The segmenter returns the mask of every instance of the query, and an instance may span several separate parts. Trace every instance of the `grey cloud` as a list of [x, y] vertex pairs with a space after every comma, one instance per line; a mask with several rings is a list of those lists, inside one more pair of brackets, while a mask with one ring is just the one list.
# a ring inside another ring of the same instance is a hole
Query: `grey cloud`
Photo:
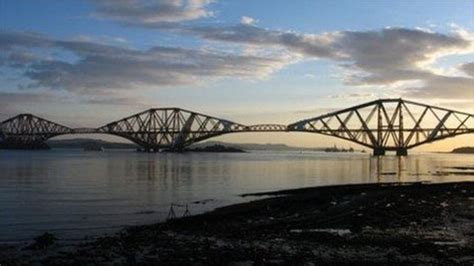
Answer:
[[92, 127], [106, 123], [107, 119], [104, 121], [100, 121], [91, 124], [91, 120], [90, 111], [85, 114], [75, 114], [61, 113], [59, 114], [38, 112], [38, 106], [46, 104], [50, 106], [57, 107], [52, 109], [63, 109], [67, 106], [72, 104], [76, 106], [81, 105], [85, 108], [96, 108], [95, 105], [100, 105], [100, 108], [108, 107], [116, 107], [117, 105], [126, 106], [125, 110], [142, 110], [151, 106], [152, 104], [143, 102], [132, 97], [117, 97], [113, 95], [109, 95], [88, 97], [87, 96], [77, 97], [77, 95], [65, 95], [52, 92], [33, 93], [31, 92], [0, 92], [0, 122], [10, 118], [21, 113], [31, 113], [51, 120], [69, 126], [83, 127], [88, 125]]
[[[473, 46], [472, 40], [465, 39], [462, 35], [454, 34], [444, 34], [425, 31], [421, 29], [393, 28], [386, 28], [381, 30], [363, 31], [343, 31], [320, 34], [306, 34], [261, 28], [250, 24], [244, 24], [217, 26], [210, 25], [200, 26], [189, 26], [180, 22], [189, 19], [153, 19], [154, 14], [162, 12], [164, 17], [173, 15], [179, 1], [157, 1], [154, 7], [144, 11], [145, 6], [142, 1], [134, 0], [122, 0], [118, 1], [104, 0], [99, 2], [99, 11], [114, 19], [130, 25], [174, 32], [178, 34], [185, 34], [194, 36], [204, 40], [208, 40], [256, 46], [260, 48], [274, 47], [283, 48], [292, 53], [296, 53], [308, 58], [319, 58], [332, 60], [336, 62], [343, 68], [349, 70], [349, 74], [345, 74], [345, 82], [349, 85], [390, 85], [400, 81], [420, 80], [431, 87], [413, 89], [417, 93], [436, 94], [443, 91], [442, 87], [449, 86], [444, 82], [453, 82], [462, 88], [466, 88], [465, 83], [471, 83], [469, 79], [445, 77], [438, 77], [431, 70], [420, 67], [420, 64], [434, 58], [435, 54], [449, 51], [466, 49]], [[196, 6], [205, 14], [208, 1], [200, 1]], [[473, 76], [472, 64], [467, 64], [461, 68], [467, 74]], [[184, 16], [190, 19], [206, 17], [202, 16]], [[458, 96], [465, 95], [467, 91], [463, 90]], [[442, 86], [435, 82], [441, 82]]]
[[470, 62], [472, 63], [467, 63], [460, 66], [460, 69], [467, 74], [474, 77], [474, 62]]
[[43, 35], [37, 33], [27, 32], [14, 32], [2, 31], [0, 34], [0, 50], [8, 50], [20, 45], [24, 47], [32, 48], [45, 47], [49, 46], [53, 43]]
[[456, 77], [449, 77], [445, 76], [434, 75], [423, 82], [425, 83], [422, 87], [416, 88], [410, 88], [405, 94], [406, 96], [415, 97], [439, 98], [454, 99], [474, 99], [474, 78]]
[[0, 115], [6, 119], [7, 117], [29, 110], [21, 109], [36, 104], [68, 104], [75, 103], [86, 104], [115, 105], [140, 106], [142, 107], [150, 105], [133, 98], [129, 97], [119, 97], [112, 95], [106, 95], [90, 97], [86, 96], [78, 97], [68, 97], [72, 95], [59, 95], [52, 92], [33, 93], [31, 92], [0, 92]]
[[35, 61], [38, 58], [33, 54], [28, 52], [20, 51], [12, 51], [8, 53], [6, 52], [0, 52], [0, 67], [2, 66], [6, 66], [14, 68], [18, 68], [25, 67], [29, 64]]
[[52, 96], [47, 94], [31, 93], [27, 93], [7, 92], [0, 92], [0, 102], [2, 106], [9, 103], [16, 102], [33, 102], [45, 100], [49, 99]]
[[391, 28], [379, 31], [359, 32], [345, 32], [338, 44], [342, 53], [346, 55], [346, 60], [354, 62], [350, 67], [360, 70], [367, 74], [360, 81], [370, 84], [385, 84], [403, 80], [423, 79], [430, 75], [428, 71], [419, 68], [418, 63], [428, 60], [433, 53], [447, 49], [469, 47], [469, 42], [458, 36], [453, 36], [426, 32], [419, 30], [396, 28]]
[[26, 112], [23, 108], [29, 106], [34, 103], [42, 102], [46, 102], [50, 103], [50, 102], [57, 97], [52, 95], [47, 94], [31, 93], [26, 93], [4, 92], [0, 92], [0, 122], [8, 118], [21, 112]]
[[[410, 89], [405, 95], [443, 95], [452, 82], [450, 97], [460, 97], [471, 96], [472, 78], [453, 77], [436, 75], [430, 70], [419, 65], [434, 58], [436, 54], [458, 51], [472, 47], [472, 41], [464, 38], [460, 35], [434, 33], [416, 29], [388, 28], [376, 31], [345, 31], [320, 34], [303, 34], [264, 29], [251, 25], [242, 24], [231, 26], [209, 26], [191, 27], [176, 23], [166, 29], [176, 33], [192, 35], [201, 39], [255, 46], [259, 48], [282, 48], [293, 54], [299, 54], [305, 58], [328, 59], [337, 63], [348, 72], [343, 74], [347, 85], [390, 85], [400, 81], [418, 80], [424, 83], [424, 87]], [[221, 77], [255, 77], [267, 75], [294, 61], [286, 61], [280, 58], [270, 58], [219, 53], [179, 48], [156, 47], [143, 51], [89, 42], [52, 40], [36, 34], [5, 33], [0, 35], [0, 46], [10, 51], [19, 46], [29, 48], [37, 46], [61, 49], [72, 52], [80, 58], [75, 63], [56, 60], [38, 60], [30, 64], [24, 74], [34, 81], [30, 86], [40, 86], [57, 88], [76, 89], [125, 88], [139, 85], [152, 86], [161, 86], [191, 84], [200, 81], [204, 78]], [[461, 66], [462, 70], [472, 76], [472, 63]]]
[[21, 64], [9, 64], [10, 67], [15, 67], [24, 70], [24, 75], [29, 78], [32, 82], [24, 86], [29, 88], [40, 87], [90, 92], [102, 89], [112, 89], [131, 88], [139, 86], [161, 86], [191, 84], [210, 78], [235, 77], [254, 77], [265, 76], [282, 67], [285, 63], [280, 59], [275, 59], [253, 56], [242, 56], [233, 54], [219, 53], [191, 49], [162, 47], [155, 47], [144, 51], [82, 41], [61, 41], [37, 36], [29, 38], [30, 34], [0, 32], [0, 46], [6, 47], [2, 52], [4, 58], [10, 58], [18, 52], [29, 48], [40, 47], [47, 47], [54, 50], [63, 50], [74, 54], [79, 59], [71, 61], [66, 61], [57, 59], [31, 58]]
[[211, 16], [212, 12], [207, 9], [212, 0], [156, 0], [152, 1], [144, 0], [90, 0], [98, 6], [97, 13], [99, 16], [115, 20], [124, 23], [144, 26], [193, 20]]
[[291, 51], [311, 56], [329, 58], [338, 58], [337, 51], [333, 45], [337, 34], [309, 35], [263, 29], [252, 25], [243, 24], [227, 27], [198, 27], [178, 28], [184, 33], [196, 35], [204, 39], [229, 42], [262, 46], [265, 45], [279, 46], [287, 48]]
[[92, 97], [84, 99], [80, 102], [87, 104], [107, 105], [111, 105], [138, 106], [148, 106], [148, 105], [142, 102], [132, 98], [128, 97], [112, 97], [106, 96], [108, 97]]
[[[447, 90], [451, 89], [450, 97], [459, 97], [472, 96], [472, 79], [438, 76], [434, 74], [431, 70], [420, 67], [421, 63], [428, 62], [438, 53], [467, 49], [474, 44], [470, 41], [457, 34], [444, 34], [428, 32], [416, 29], [396, 28], [387, 28], [376, 31], [345, 31], [321, 34], [322, 35], [302, 34], [268, 30], [249, 25], [239, 25], [230, 27], [199, 27], [180, 29], [184, 32], [209, 40], [231, 42], [264, 47], [269, 46], [286, 48], [290, 52], [298, 53], [307, 58], [317, 58], [333, 60], [343, 68], [349, 70], [349, 74], [345, 75], [345, 82], [349, 85], [389, 85], [401, 81], [421, 80], [427, 85], [422, 88], [415, 88], [409, 94], [439, 96], [445, 95]], [[462, 68], [467, 74], [472, 75], [472, 64], [465, 64]]]
[[349, 92], [347, 93], [343, 93], [331, 95], [330, 94], [329, 98], [334, 99], [353, 99], [357, 98], [362, 99], [373, 99], [377, 97], [373, 93], [367, 92], [355, 92], [349, 93]]
[[420, 78], [430, 73], [417, 67], [417, 63], [429, 60], [431, 54], [447, 49], [452, 49], [468, 47], [470, 42], [457, 35], [449, 35], [427, 32], [415, 29], [395, 28], [388, 28], [377, 31], [358, 32], [354, 31], [344, 31], [314, 35], [268, 30], [254, 26], [243, 24], [229, 27], [204, 27], [184, 28], [180, 30], [186, 33], [195, 35], [204, 39], [262, 46], [269, 45], [283, 47], [292, 52], [299, 53], [307, 57], [330, 59], [341, 63], [341, 66], [355, 70], [362, 70], [367, 75], [359, 77], [359, 81], [370, 83], [389, 83], [401, 80], [408, 80]]

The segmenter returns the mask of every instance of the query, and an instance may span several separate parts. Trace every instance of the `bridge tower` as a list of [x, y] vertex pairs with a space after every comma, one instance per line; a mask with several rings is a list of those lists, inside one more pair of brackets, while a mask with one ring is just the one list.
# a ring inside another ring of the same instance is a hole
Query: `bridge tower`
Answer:
[[142, 147], [145, 151], [152, 152], [163, 151], [182, 152], [186, 147], [202, 140], [228, 133], [245, 131], [246, 126], [226, 120], [174, 107], [172, 108], [153, 108], [108, 124], [97, 129], [97, 133], [105, 133], [120, 136], [130, 140]]
[[406, 156], [409, 149], [428, 143], [460, 135], [474, 132], [474, 115], [468, 113], [455, 111], [444, 108], [427, 105], [401, 99], [380, 99], [374, 101], [304, 120], [288, 125], [288, 130], [315, 133], [331, 136], [347, 140], [372, 149], [375, 156], [385, 155], [387, 151], [395, 151], [398, 156]]
[[58, 135], [70, 133], [72, 129], [33, 115], [31, 114], [21, 114], [4, 121], [0, 125], [0, 136], [1, 140], [0, 144], [0, 148], [5, 149], [49, 149], [49, 148], [45, 141], [50, 138]]
[[[387, 149], [391, 150], [395, 150], [397, 156], [408, 156], [408, 150], [404, 142], [405, 138], [404, 137], [403, 114], [405, 106], [403, 100], [399, 99], [394, 102], [393, 101], [381, 100], [376, 103], [377, 115], [377, 140], [373, 148], [373, 156], [382, 156], [386, 154]], [[394, 147], [388, 147], [384, 143], [387, 138], [386, 133], [391, 132], [394, 144]], [[393, 104], [393, 103], [397, 104], [391, 108], [387, 108], [387, 105]]]

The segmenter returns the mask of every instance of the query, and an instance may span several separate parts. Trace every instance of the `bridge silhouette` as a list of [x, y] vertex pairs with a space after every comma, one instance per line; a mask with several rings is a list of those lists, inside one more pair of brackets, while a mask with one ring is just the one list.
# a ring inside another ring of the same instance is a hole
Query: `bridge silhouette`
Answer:
[[162, 151], [181, 152], [186, 147], [194, 143], [218, 136], [231, 133], [256, 132], [305, 132], [325, 135], [347, 140], [372, 149], [374, 155], [385, 155], [386, 151], [395, 151], [397, 155], [404, 156], [409, 149], [425, 144], [455, 136], [474, 132], [474, 115], [467, 113], [419, 103], [402, 99], [380, 99], [345, 109], [298, 121], [289, 125], [271, 124], [245, 125], [219, 118], [179, 108], [153, 108], [107, 124], [97, 128], [72, 128], [29, 114], [20, 114], [4, 121], [0, 125], [0, 148], [7, 149], [39, 149], [48, 148], [45, 141], [56, 136], [70, 134], [109, 134], [122, 137], [136, 143], [145, 151], [153, 152]]

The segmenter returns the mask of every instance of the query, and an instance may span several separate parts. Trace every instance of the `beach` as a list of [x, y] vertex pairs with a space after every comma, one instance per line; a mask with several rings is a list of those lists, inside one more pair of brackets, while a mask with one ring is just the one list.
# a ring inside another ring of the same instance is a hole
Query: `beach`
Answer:
[[2, 245], [0, 253], [2, 265], [38, 264], [53, 265], [117, 264], [168, 265], [294, 265], [396, 263], [454, 265], [471, 265], [474, 261], [474, 182], [440, 184], [410, 183], [330, 186], [261, 193], [241, 196], [263, 196], [259, 200], [223, 207], [204, 214], [171, 220], [162, 223], [127, 228], [114, 235], [74, 244], [66, 244], [55, 241], [44, 243], [38, 242], [26, 245]]

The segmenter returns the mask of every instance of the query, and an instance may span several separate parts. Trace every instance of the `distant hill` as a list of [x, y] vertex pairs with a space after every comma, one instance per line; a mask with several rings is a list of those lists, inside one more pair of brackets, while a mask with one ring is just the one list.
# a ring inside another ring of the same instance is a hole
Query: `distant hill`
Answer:
[[216, 145], [211, 145], [203, 147], [187, 148], [186, 151], [197, 152], [217, 152], [236, 153], [245, 153], [245, 151], [241, 149], [238, 148], [221, 145]]
[[[247, 143], [243, 144], [239, 143], [229, 143], [217, 141], [209, 141], [207, 142], [192, 144], [191, 148], [202, 148], [208, 146], [218, 145], [235, 148], [243, 150], [260, 150], [283, 151], [322, 151], [320, 152], [329, 151], [331, 152], [336, 151], [340, 151], [344, 150], [343, 148], [327, 147], [313, 148], [295, 147], [289, 146], [285, 144], [265, 144]], [[346, 151], [354, 151], [349, 149]]]
[[[206, 141], [208, 142], [197, 143], [192, 145], [191, 147], [194, 148], [202, 148], [208, 146], [212, 146], [217, 145], [222, 146], [231, 147], [244, 150], [270, 150], [274, 151], [285, 150], [313, 150], [313, 149], [294, 147], [289, 146], [284, 144], [267, 144], [245, 143], [230, 143], [218, 141]], [[320, 149], [323, 150], [325, 149]]]
[[461, 147], [453, 149], [452, 153], [457, 153], [470, 154], [474, 154], [474, 147]]
[[48, 146], [52, 148], [61, 148], [84, 149], [99, 148], [112, 149], [136, 149], [138, 146], [132, 143], [128, 143], [108, 142], [108, 141], [93, 139], [78, 138], [74, 139], [54, 140], [47, 140]]
[[[283, 144], [267, 144], [247, 143], [243, 144], [237, 143], [229, 143], [217, 141], [209, 141], [207, 142], [197, 143], [190, 146], [189, 149], [213, 150], [208, 148], [214, 146], [246, 151], [253, 150], [289, 151], [319, 151], [323, 152], [354, 151], [352, 150], [345, 150], [341, 148], [330, 147], [312, 148], [294, 147]], [[126, 143], [110, 142], [102, 140], [82, 138], [77, 138], [73, 139], [53, 140], [48, 140], [47, 143], [51, 148], [61, 148], [84, 149], [91, 150], [103, 148], [106, 149], [134, 149], [139, 148], [138, 145], [131, 143]]]

